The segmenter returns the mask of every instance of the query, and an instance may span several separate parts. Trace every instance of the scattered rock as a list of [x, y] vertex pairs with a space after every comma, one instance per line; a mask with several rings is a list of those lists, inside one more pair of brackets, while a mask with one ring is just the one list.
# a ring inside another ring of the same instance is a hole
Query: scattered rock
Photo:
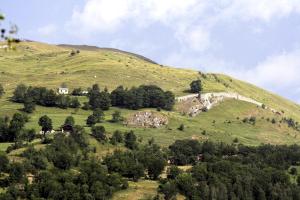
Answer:
[[168, 124], [168, 118], [164, 115], [156, 112], [150, 111], [139, 111], [130, 116], [125, 120], [124, 124], [128, 126], [138, 127], [157, 128]]

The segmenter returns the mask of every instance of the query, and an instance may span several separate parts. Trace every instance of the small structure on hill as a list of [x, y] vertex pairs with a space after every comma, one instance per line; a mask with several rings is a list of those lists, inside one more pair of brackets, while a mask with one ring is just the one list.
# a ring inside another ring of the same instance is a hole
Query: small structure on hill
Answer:
[[65, 88], [62, 87], [58, 88], [58, 93], [61, 94], [68, 94], [69, 92], [68, 88]]
[[58, 93], [61, 94], [69, 94], [69, 90], [66, 83], [62, 83], [60, 87], [58, 89]]

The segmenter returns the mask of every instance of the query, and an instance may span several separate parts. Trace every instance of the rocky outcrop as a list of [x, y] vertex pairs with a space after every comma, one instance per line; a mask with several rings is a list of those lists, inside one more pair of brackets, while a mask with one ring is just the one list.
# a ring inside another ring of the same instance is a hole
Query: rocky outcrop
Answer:
[[262, 107], [263, 104], [252, 99], [235, 93], [219, 92], [221, 93], [207, 93], [199, 95], [197, 94], [186, 95], [186, 96], [176, 98], [179, 103], [178, 108], [179, 111], [183, 114], [187, 114], [191, 116], [195, 116], [200, 113], [204, 111], [210, 110], [213, 107], [227, 99], [234, 99], [251, 103], [256, 105]]
[[156, 112], [150, 111], [141, 111], [137, 112], [127, 118], [124, 123], [127, 126], [138, 127], [157, 128], [158, 128], [164, 125], [168, 124], [168, 118], [164, 115]]

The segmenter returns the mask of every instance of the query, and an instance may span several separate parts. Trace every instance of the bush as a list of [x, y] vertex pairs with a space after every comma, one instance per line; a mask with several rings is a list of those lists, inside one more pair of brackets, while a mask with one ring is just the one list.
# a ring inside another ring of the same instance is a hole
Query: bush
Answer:
[[130, 149], [136, 149], [137, 147], [137, 141], [136, 143], [137, 138], [133, 131], [131, 131], [126, 133], [125, 134], [125, 147], [129, 148]]
[[297, 168], [293, 167], [290, 169], [290, 174], [293, 175], [297, 175]]
[[184, 131], [185, 127], [184, 124], [182, 124], [177, 128], [179, 129], [177, 130]]
[[114, 145], [116, 145], [118, 143], [122, 143], [124, 140], [123, 135], [120, 131], [116, 130], [113, 134], [113, 135], [110, 139], [110, 143]]
[[23, 110], [28, 113], [31, 113], [35, 110], [36, 104], [33, 100], [34, 99], [28, 98], [26, 98], [24, 104], [24, 108]]
[[91, 130], [92, 131], [92, 135], [99, 141], [106, 141], [107, 137], [106, 139], [106, 132], [104, 127], [102, 126], [93, 126]]
[[112, 115], [112, 120], [110, 120], [114, 123], [118, 123], [117, 122], [123, 121], [123, 117], [121, 116], [121, 112], [119, 111], [115, 111]]
[[91, 127], [92, 126], [96, 124], [97, 123], [97, 119], [94, 115], [90, 115], [90, 117], [89, 115], [86, 121], [86, 124]]

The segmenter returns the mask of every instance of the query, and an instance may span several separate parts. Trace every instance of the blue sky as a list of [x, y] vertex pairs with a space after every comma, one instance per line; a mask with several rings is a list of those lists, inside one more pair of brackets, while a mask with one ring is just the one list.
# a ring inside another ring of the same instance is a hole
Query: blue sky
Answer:
[[300, 103], [300, 16], [300, 0], [50, 0], [3, 0], [0, 6], [0, 12], [5, 13], [7, 21], [18, 25], [20, 37], [44, 42], [53, 43], [89, 44], [104, 47], [113, 47], [142, 54], [162, 64], [180, 67], [191, 68], [207, 72], [218, 72], [225, 73], [250, 82], [279, 94]]

